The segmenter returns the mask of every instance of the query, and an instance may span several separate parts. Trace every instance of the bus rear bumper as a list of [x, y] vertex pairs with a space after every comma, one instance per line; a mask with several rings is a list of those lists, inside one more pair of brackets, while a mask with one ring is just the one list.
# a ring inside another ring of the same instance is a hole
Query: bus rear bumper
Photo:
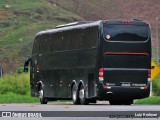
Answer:
[[150, 91], [150, 84], [146, 85], [148, 86], [142, 87], [135, 87], [119, 86], [104, 86], [102, 83], [101, 86], [98, 87], [98, 99], [101, 100], [119, 99], [141, 99], [147, 97], [149, 97]]

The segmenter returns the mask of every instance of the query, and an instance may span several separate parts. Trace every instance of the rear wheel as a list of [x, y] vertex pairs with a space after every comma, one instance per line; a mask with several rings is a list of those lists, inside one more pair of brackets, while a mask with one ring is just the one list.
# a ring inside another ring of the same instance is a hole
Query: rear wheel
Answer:
[[76, 104], [80, 104], [80, 99], [79, 98], [77, 86], [76, 87], [75, 83], [72, 89], [72, 96], [73, 104], [78, 105]]
[[84, 86], [82, 84], [79, 91], [79, 96], [81, 105], [88, 105], [89, 103], [86, 97], [85, 90], [84, 91]]
[[48, 102], [46, 98], [44, 98], [44, 91], [41, 85], [39, 91], [39, 95], [40, 103], [43, 104], [47, 104]]

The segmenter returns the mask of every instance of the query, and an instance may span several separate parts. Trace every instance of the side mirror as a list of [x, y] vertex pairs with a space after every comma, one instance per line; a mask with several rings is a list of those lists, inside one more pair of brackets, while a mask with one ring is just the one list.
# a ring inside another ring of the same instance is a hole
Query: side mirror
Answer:
[[28, 68], [31, 61], [31, 58], [27, 58], [24, 63], [24, 70], [22, 71], [27, 72], [28, 72]]
[[24, 66], [24, 72], [28, 72], [28, 66]]

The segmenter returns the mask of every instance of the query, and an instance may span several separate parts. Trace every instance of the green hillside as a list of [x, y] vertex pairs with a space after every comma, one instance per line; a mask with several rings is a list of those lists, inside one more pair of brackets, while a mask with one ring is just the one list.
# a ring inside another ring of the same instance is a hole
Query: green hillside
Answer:
[[54, 4], [49, 3], [45, 0], [1, 0], [0, 3], [0, 56], [0, 65], [4, 70], [5, 74], [7, 72], [13, 72], [19, 67], [23, 65], [23, 60], [30, 56], [34, 38], [35, 34], [40, 31], [47, 29], [51, 29], [60, 24], [81, 20], [83, 20], [84, 19], [75, 14], [64, 9], [60, 8]]
[[159, 8], [160, 1], [156, 0], [152, 1], [146, 0], [140, 0], [142, 1], [136, 0], [132, 1], [120, 0], [0, 0], [0, 59], [0, 68], [4, 68], [4, 72], [11, 72], [16, 70], [16, 68], [22, 66], [23, 60], [30, 56], [34, 37], [36, 33], [42, 30], [54, 28], [57, 25], [81, 20], [85, 19], [86, 20], [112, 19], [129, 19], [136, 18], [143, 19], [151, 23], [152, 29], [152, 48], [153, 46], [152, 56], [155, 57], [156, 55], [155, 47], [156, 49], [155, 35], [156, 37], [155, 30], [155, 18], [160, 16], [159, 12], [160, 10], [160, 6]]

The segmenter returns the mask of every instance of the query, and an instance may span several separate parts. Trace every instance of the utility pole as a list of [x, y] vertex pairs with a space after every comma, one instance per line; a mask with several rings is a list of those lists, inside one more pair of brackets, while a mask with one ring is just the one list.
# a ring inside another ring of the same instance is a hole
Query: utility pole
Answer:
[[158, 17], [156, 17], [156, 46], [157, 44], [156, 48], [157, 48], [156, 61], [157, 65], [160, 65], [159, 62], [159, 33], [158, 28], [159, 30], [158, 25], [158, 21], [159, 23]]

